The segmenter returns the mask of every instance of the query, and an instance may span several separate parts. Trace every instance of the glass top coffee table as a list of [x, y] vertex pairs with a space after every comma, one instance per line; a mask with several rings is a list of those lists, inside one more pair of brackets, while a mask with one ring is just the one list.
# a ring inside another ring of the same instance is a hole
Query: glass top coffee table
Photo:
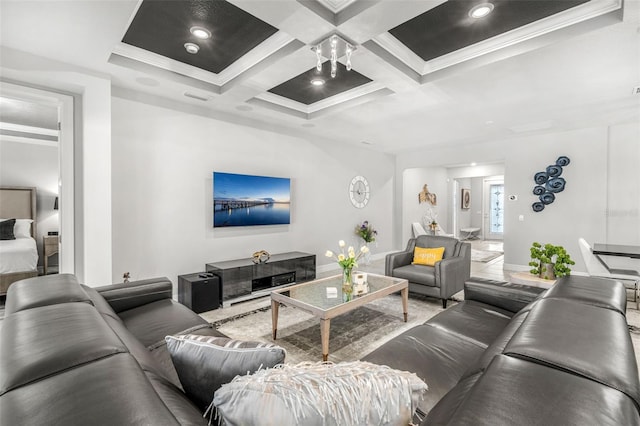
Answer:
[[367, 273], [367, 279], [369, 289], [368, 293], [354, 297], [351, 301], [343, 302], [342, 289], [342, 275], [320, 279], [272, 291], [271, 296], [273, 340], [277, 338], [278, 310], [280, 304], [299, 308], [312, 314], [320, 319], [321, 336], [323, 360], [327, 362], [329, 351], [330, 319], [353, 310], [368, 303], [396, 292], [401, 292], [404, 317], [404, 321], [407, 322], [408, 300], [408, 280]]

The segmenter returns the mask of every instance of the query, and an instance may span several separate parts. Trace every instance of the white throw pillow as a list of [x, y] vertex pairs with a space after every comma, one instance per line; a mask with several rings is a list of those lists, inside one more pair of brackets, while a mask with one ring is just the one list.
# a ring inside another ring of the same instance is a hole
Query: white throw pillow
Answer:
[[412, 420], [413, 415], [428, 386], [413, 373], [391, 369], [390, 367], [357, 361], [338, 363], [302, 363], [295, 365], [280, 365], [270, 369], [258, 371], [251, 375], [239, 376], [216, 391], [212, 405], [216, 407], [218, 415], [226, 426], [255, 425], [291, 425], [302, 424], [306, 426], [357, 425], [408, 425]]

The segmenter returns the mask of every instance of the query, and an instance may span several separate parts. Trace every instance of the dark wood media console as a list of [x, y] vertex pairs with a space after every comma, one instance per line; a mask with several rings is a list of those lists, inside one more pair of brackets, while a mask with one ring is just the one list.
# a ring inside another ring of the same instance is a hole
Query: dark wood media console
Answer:
[[267, 262], [255, 264], [250, 258], [210, 263], [206, 264], [206, 271], [210, 272], [219, 277], [221, 285], [221, 296], [223, 307], [227, 307], [234, 303], [266, 295], [273, 288], [314, 280], [316, 276], [316, 257], [312, 254], [300, 252], [288, 252], [272, 255]]

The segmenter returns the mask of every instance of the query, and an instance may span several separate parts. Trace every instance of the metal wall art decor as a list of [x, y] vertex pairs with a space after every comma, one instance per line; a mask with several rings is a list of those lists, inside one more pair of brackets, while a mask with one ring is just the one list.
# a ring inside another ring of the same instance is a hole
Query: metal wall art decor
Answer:
[[534, 181], [536, 185], [533, 190], [533, 194], [539, 197], [539, 201], [533, 203], [532, 208], [534, 212], [541, 212], [548, 205], [554, 202], [556, 198], [556, 194], [563, 191], [565, 188], [566, 182], [564, 178], [560, 177], [563, 171], [563, 167], [567, 166], [570, 162], [569, 158], [565, 156], [559, 156], [554, 165], [549, 165], [545, 171], [538, 172], [534, 176]]
[[435, 193], [431, 193], [428, 189], [427, 184], [423, 185], [423, 189], [418, 195], [419, 200], [419, 204], [427, 202], [433, 206], [437, 205], [437, 197]]

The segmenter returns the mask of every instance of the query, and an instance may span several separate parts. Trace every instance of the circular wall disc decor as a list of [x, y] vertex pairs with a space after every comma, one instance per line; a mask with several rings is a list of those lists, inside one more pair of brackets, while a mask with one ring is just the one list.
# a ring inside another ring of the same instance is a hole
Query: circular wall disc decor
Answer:
[[532, 193], [540, 199], [532, 204], [532, 208], [534, 212], [540, 212], [544, 210], [545, 206], [553, 203], [556, 199], [556, 194], [562, 192], [565, 188], [566, 184], [566, 180], [561, 177], [564, 167], [570, 164], [570, 159], [566, 156], [559, 156], [555, 163], [546, 167], [545, 171], [537, 172], [534, 176], [534, 181], [536, 185], [533, 189]]

